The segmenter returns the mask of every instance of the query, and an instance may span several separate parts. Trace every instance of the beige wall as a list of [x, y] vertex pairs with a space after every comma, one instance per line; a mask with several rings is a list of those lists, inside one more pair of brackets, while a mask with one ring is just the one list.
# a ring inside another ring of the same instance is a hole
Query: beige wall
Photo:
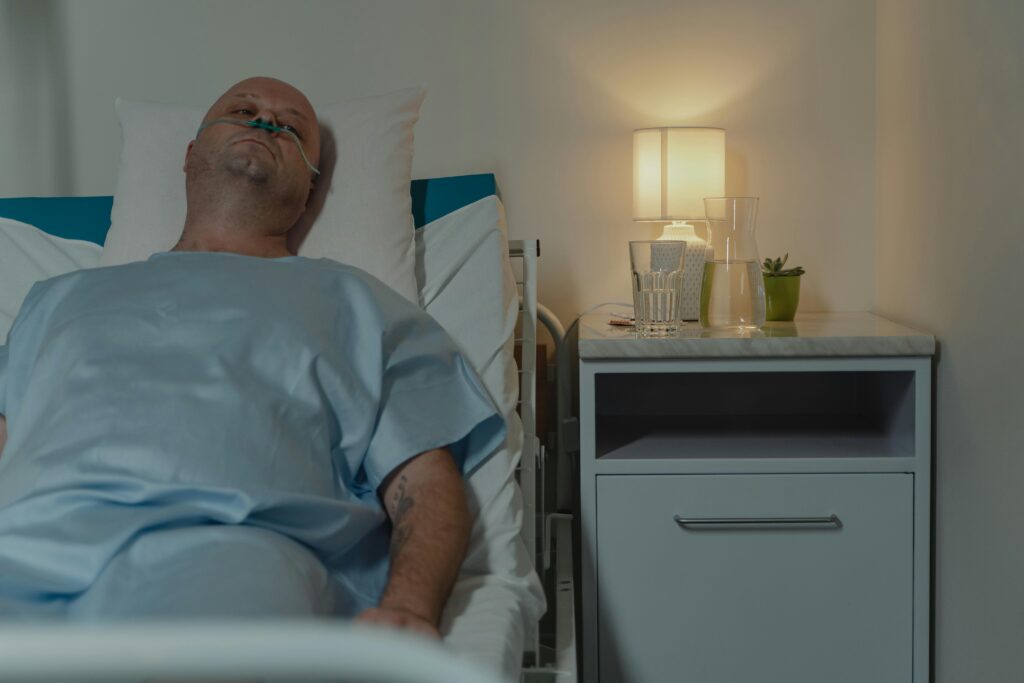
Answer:
[[64, 42], [59, 32], [61, 25], [58, 8], [51, 2], [27, 2], [23, 0], [0, 0], [0, 197], [71, 193], [71, 160], [68, 154], [69, 120], [65, 106], [66, 92]]
[[1017, 683], [1024, 678], [1024, 532], [1022, 527], [1024, 379], [1021, 265], [1024, 254], [1024, 212], [1021, 196], [1024, 156], [1024, 4], [1015, 0], [887, 0], [878, 2], [878, 46], [877, 311], [936, 334], [941, 344], [937, 369], [936, 666], [938, 683]]
[[108, 194], [113, 190], [120, 140], [111, 105], [117, 95], [173, 102], [208, 103], [229, 84], [246, 75], [265, 73], [295, 82], [319, 103], [421, 83], [430, 90], [417, 131], [416, 176], [492, 171], [497, 173], [514, 237], [539, 237], [542, 243], [541, 296], [566, 321], [594, 302], [629, 299], [627, 239], [651, 237], [654, 227], [631, 221], [631, 129], [651, 125], [713, 125], [727, 128], [729, 193], [761, 195], [760, 244], [764, 256], [791, 252], [793, 260], [807, 266], [803, 309], [870, 309], [874, 299], [874, 3], [864, 0], [644, 0], [637, 2], [586, 0], [395, 0], [351, 2], [59, 1], [33, 3], [53, 6], [66, 55], [69, 182], [35, 183], [30, 191]]

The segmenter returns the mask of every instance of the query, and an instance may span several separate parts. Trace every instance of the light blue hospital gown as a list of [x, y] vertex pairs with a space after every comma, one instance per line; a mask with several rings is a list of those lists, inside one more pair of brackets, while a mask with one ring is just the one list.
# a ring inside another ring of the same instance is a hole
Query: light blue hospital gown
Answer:
[[0, 616], [58, 616], [86, 620], [113, 617], [353, 614], [376, 603], [387, 580], [389, 524], [376, 490], [394, 468], [420, 452], [450, 444], [465, 473], [475, 468], [504, 438], [504, 424], [479, 381], [443, 330], [426, 314], [362, 271], [330, 261], [292, 257], [265, 259], [232, 254], [175, 252], [154, 255], [148, 262], [71, 273], [34, 285], [0, 352], [0, 413], [7, 415], [9, 439], [0, 461]]

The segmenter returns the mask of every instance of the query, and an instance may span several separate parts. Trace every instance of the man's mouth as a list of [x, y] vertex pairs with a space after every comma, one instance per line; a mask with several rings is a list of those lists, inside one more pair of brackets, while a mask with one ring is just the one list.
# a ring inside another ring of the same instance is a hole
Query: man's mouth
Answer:
[[269, 152], [273, 155], [273, 150], [264, 142], [256, 138], [247, 137], [239, 140], [236, 140], [234, 144], [242, 142], [248, 142], [255, 143], [259, 145], [264, 147]]

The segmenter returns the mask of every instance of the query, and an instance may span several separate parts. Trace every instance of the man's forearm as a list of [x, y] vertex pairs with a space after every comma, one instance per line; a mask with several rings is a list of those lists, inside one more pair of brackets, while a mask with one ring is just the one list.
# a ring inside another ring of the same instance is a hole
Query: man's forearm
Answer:
[[402, 468], [388, 488], [388, 497], [385, 502], [393, 525], [390, 553], [391, 565], [388, 582], [381, 601], [381, 607], [406, 611], [436, 625], [465, 555], [470, 526], [462, 478], [447, 450], [435, 450], [422, 454]]

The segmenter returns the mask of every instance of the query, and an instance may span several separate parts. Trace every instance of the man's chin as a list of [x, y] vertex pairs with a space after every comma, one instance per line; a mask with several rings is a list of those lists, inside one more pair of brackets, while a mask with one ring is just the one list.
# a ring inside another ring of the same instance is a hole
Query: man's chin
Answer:
[[247, 155], [231, 158], [226, 165], [226, 169], [232, 176], [243, 179], [258, 185], [265, 185], [270, 181], [273, 176], [273, 171], [264, 164], [252, 157]]

